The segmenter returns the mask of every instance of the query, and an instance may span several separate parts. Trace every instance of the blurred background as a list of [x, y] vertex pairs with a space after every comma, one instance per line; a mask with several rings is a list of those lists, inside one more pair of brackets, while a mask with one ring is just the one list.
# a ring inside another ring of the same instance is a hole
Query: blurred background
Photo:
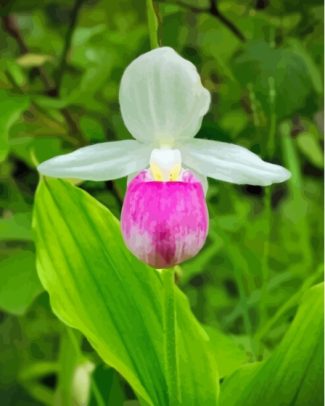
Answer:
[[[322, 279], [323, 241], [323, 1], [272, 0], [168, 1], [154, 2], [159, 21], [160, 44], [171, 46], [197, 66], [204, 84], [212, 93], [212, 105], [198, 136], [243, 145], [264, 158], [283, 165], [292, 171], [292, 180], [267, 188], [238, 186], [210, 180], [207, 198], [210, 212], [210, 231], [207, 244], [197, 257], [178, 268], [178, 283], [189, 299], [194, 313], [207, 328], [213, 340], [224, 343], [222, 347], [229, 349], [226, 375], [243, 363], [264, 358], [274, 350], [288, 328], [304, 290]], [[70, 393], [74, 405], [110, 405], [137, 404], [130, 388], [113, 370], [105, 367], [84, 338], [73, 333], [52, 314], [48, 298], [37, 277], [31, 225], [34, 192], [38, 182], [36, 164], [46, 159], [92, 143], [130, 138], [119, 113], [118, 96], [119, 82], [124, 69], [138, 55], [150, 49], [145, 1], [73, 0], [0, 0], [0, 55], [0, 395], [0, 405], [70, 405], [66, 394]], [[115, 182], [85, 182], [79, 185], [101, 201], [118, 217], [127, 181], [123, 179]], [[66, 366], [67, 353], [73, 361]]]

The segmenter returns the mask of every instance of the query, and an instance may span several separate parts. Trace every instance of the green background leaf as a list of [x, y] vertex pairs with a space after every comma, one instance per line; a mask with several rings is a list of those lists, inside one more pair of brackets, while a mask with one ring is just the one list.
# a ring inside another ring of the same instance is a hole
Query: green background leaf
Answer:
[[10, 257], [0, 260], [0, 308], [5, 310], [8, 312], [19, 315], [23, 314], [35, 298], [43, 289], [40, 283], [36, 272], [35, 261], [35, 257], [34, 253], [26, 250], [11, 253]]
[[228, 378], [222, 386], [220, 404], [226, 406], [253, 406], [262, 404], [266, 406], [279, 405], [289, 405], [302, 406], [309, 405], [321, 406], [324, 402], [323, 384], [324, 380], [323, 372], [324, 350], [324, 325], [323, 318], [324, 296], [323, 283], [310, 289], [306, 294], [291, 326], [280, 345], [270, 358], [261, 364], [252, 365], [238, 370], [232, 376]]
[[241, 53], [236, 60], [234, 68], [236, 78], [245, 86], [251, 85], [256, 95], [257, 100], [261, 103], [265, 112], [269, 115], [270, 107], [270, 93], [274, 90], [270, 88], [270, 78], [274, 82], [275, 100], [275, 110], [278, 117], [283, 118], [295, 112], [304, 107], [307, 97], [311, 90], [311, 79], [305, 62], [300, 54], [288, 48], [277, 49], [262, 41], [253, 41], [247, 43]]
[[18, 120], [22, 112], [28, 108], [29, 102], [28, 97], [20, 95], [15, 95], [1, 89], [0, 90], [0, 103], [1, 107], [0, 124], [0, 162], [3, 161], [7, 154], [8, 150], [8, 137], [11, 126]]
[[205, 330], [208, 334], [210, 339], [210, 348], [215, 357], [219, 370], [219, 374], [220, 378], [224, 378], [224, 377], [229, 375], [237, 369], [243, 364], [248, 361], [248, 355], [245, 351], [243, 347], [236, 341], [236, 337], [233, 337], [225, 334], [218, 329], [214, 327], [208, 326], [204, 326]]
[[18, 213], [8, 218], [0, 218], [0, 240], [5, 240], [9, 241], [14, 240], [21, 240], [30, 241], [32, 240], [31, 223], [31, 217], [30, 213]]

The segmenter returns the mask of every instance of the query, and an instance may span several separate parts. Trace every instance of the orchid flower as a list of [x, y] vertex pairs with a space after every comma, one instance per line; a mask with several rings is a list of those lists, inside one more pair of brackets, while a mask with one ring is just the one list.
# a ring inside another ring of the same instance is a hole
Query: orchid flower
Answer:
[[127, 67], [122, 77], [119, 94], [120, 107], [124, 123], [135, 139], [101, 143], [81, 148], [71, 153], [55, 157], [39, 165], [38, 169], [44, 175], [63, 178], [73, 178], [98, 181], [117, 179], [129, 175], [129, 180], [121, 215], [121, 229], [126, 244], [133, 254], [150, 265], [159, 268], [169, 267], [181, 262], [197, 254], [204, 244], [208, 230], [208, 214], [204, 191], [207, 187], [207, 177], [238, 184], [260, 185], [264, 186], [287, 180], [290, 176], [289, 171], [280, 166], [266, 162], [253, 153], [243, 147], [227, 143], [194, 138], [200, 128], [203, 117], [208, 111], [210, 103], [210, 93], [202, 84], [198, 72], [192, 63], [184, 59], [169, 47], [161, 47], [141, 55]]

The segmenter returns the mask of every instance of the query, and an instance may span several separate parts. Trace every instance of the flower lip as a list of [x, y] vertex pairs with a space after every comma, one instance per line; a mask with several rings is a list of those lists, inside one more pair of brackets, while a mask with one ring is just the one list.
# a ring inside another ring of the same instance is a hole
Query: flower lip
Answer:
[[202, 182], [198, 179], [192, 171], [188, 169], [182, 169], [179, 176], [177, 180], [169, 181], [171, 180], [158, 180], [154, 179], [150, 169], [142, 171], [133, 178], [132, 182], [129, 183], [128, 187], [134, 187], [140, 183], [153, 184], [167, 184], [171, 187], [184, 184], [198, 184], [203, 188]]
[[183, 171], [181, 181], [169, 182], [152, 181], [150, 172], [147, 170], [142, 172], [129, 184], [122, 209], [121, 220], [122, 233], [126, 244], [132, 253], [143, 261], [156, 268], [166, 268], [181, 262], [197, 254], [204, 244], [207, 235], [208, 225], [208, 213], [203, 191], [202, 185], [190, 171]]

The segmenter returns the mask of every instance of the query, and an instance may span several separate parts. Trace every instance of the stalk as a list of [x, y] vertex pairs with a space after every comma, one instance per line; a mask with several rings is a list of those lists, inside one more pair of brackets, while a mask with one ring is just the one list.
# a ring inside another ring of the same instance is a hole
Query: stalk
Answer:
[[291, 123], [285, 121], [280, 127], [282, 146], [285, 162], [288, 168], [291, 172], [292, 176], [288, 183], [289, 191], [294, 202], [297, 213], [299, 213], [299, 218], [298, 222], [300, 230], [299, 236], [303, 259], [304, 261], [304, 267], [310, 269], [313, 264], [313, 253], [311, 239], [311, 235], [308, 222], [304, 212], [303, 178], [301, 167], [301, 165], [294, 141], [291, 135]]
[[[261, 267], [262, 281], [259, 322], [260, 327], [263, 325], [267, 317], [267, 310], [268, 294], [267, 287], [270, 276], [269, 260], [270, 250], [271, 223], [272, 221], [272, 209], [271, 204], [272, 192], [271, 185], [265, 189], [264, 200], [264, 209], [266, 221], [265, 234], [265, 239], [264, 243]], [[276, 118], [275, 103], [276, 97], [275, 82], [273, 77], [269, 77], [268, 83], [269, 87], [269, 98], [270, 120], [267, 149], [267, 157], [272, 160], [274, 154], [275, 148], [276, 122]]]
[[163, 294], [163, 310], [164, 350], [166, 374], [169, 397], [169, 404], [175, 406], [179, 405], [179, 383], [177, 357], [177, 348], [176, 327], [177, 323], [176, 316], [175, 300], [174, 279], [174, 271], [172, 268], [162, 270]]
[[157, 48], [159, 47], [158, 36], [158, 19], [154, 8], [153, 1], [154, 0], [146, 0], [147, 16], [148, 23], [148, 27], [150, 42], [151, 49]]

